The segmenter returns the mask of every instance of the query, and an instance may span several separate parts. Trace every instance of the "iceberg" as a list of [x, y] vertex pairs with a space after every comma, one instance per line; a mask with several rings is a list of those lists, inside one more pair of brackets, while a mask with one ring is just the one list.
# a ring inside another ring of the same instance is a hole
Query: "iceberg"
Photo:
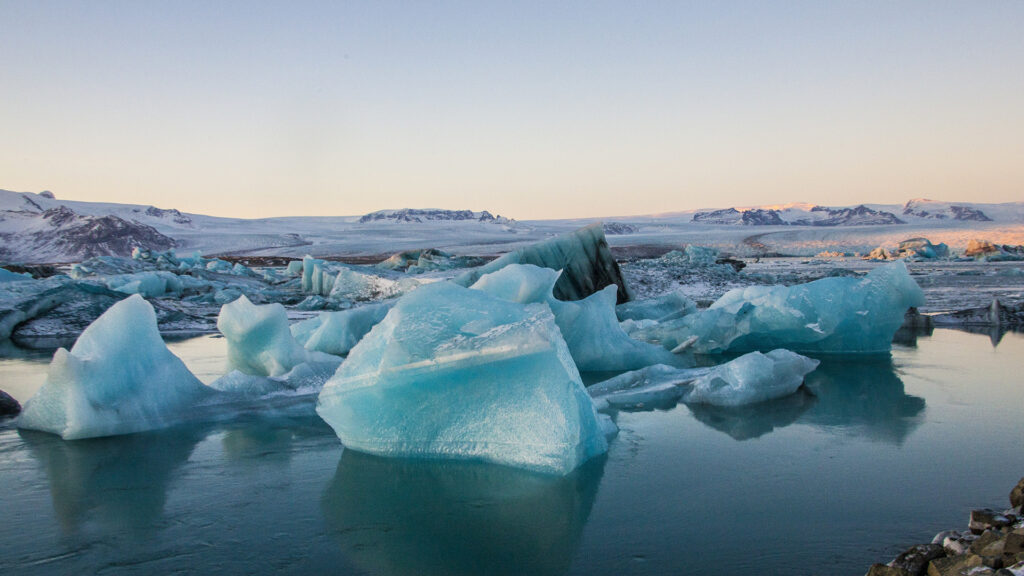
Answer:
[[431, 271], [448, 270], [480, 265], [484, 262], [483, 258], [467, 256], [456, 256], [434, 248], [404, 251], [394, 254], [387, 259], [377, 264], [376, 267], [383, 270], [401, 270], [411, 274], [418, 274]]
[[566, 302], [550, 298], [549, 304], [578, 369], [582, 371], [612, 371], [631, 370], [658, 363], [673, 364], [688, 361], [686, 357], [680, 356], [654, 345], [634, 339], [622, 329], [615, 314], [616, 290], [614, 286], [608, 286], [582, 300]]
[[16, 424], [21, 428], [51, 432], [68, 440], [130, 433], [167, 427], [185, 418], [193, 405], [212, 393], [185, 367], [184, 363], [167, 349], [160, 336], [154, 310], [140, 295], [134, 295], [113, 306], [84, 330], [70, 351], [60, 347], [55, 354], [44, 385], [26, 404]]
[[308, 350], [318, 351], [343, 357], [377, 324], [382, 321], [395, 302], [389, 301], [336, 312], [325, 312], [316, 317], [291, 325], [291, 332], [295, 339]]
[[690, 404], [706, 404], [718, 406], [738, 406], [757, 403], [790, 395], [801, 386], [806, 375], [816, 369], [820, 362], [781, 348], [765, 353], [751, 352], [718, 367], [714, 370], [696, 379], [682, 398], [683, 402]]
[[608, 450], [603, 429], [549, 308], [542, 304], [517, 304], [447, 282], [427, 285], [403, 297], [352, 351], [320, 393], [316, 412], [333, 428], [343, 444], [353, 450], [385, 456], [479, 460], [553, 474], [565, 474], [592, 457]]
[[906, 309], [924, 304], [923, 291], [910, 276], [903, 261], [898, 261], [875, 268], [863, 278], [831, 277], [796, 286], [753, 286], [735, 289], [725, 294], [708, 309], [673, 320], [633, 331], [631, 336], [673, 349], [689, 343], [696, 353], [740, 352], [784, 348], [799, 352], [826, 353], [884, 353], [890, 350], [893, 336], [902, 324]]
[[412, 279], [393, 280], [375, 275], [363, 273], [343, 266], [332, 281], [332, 287], [329, 293], [330, 298], [337, 300], [367, 301], [393, 297], [415, 288], [419, 283]]
[[783, 349], [777, 349], [767, 353], [751, 352], [724, 364], [712, 367], [692, 368], [675, 368], [664, 365], [657, 365], [626, 373], [591, 386], [588, 390], [599, 409], [648, 407], [652, 405], [669, 407], [679, 401], [689, 404], [706, 404], [718, 406], [738, 406], [758, 403], [790, 395], [799, 389], [805, 377], [817, 367], [820, 362]]
[[456, 277], [452, 282], [464, 286], [471, 286], [483, 276], [512, 264], [531, 264], [563, 272], [554, 287], [554, 297], [563, 300], [578, 300], [586, 297], [609, 285], [617, 286], [617, 303], [625, 303], [633, 298], [625, 283], [618, 265], [609, 249], [601, 223], [595, 223], [570, 233], [558, 236], [508, 253], [485, 265], [468, 271]]
[[550, 269], [527, 264], [512, 264], [481, 277], [471, 288], [482, 291], [501, 299], [519, 303], [545, 303], [549, 306], [578, 370], [585, 371], [614, 371], [629, 370], [660, 363], [677, 363], [679, 358], [656, 346], [633, 339], [622, 329], [616, 316], [616, 286], [608, 286], [579, 301], [562, 301], [555, 298], [552, 291], [561, 273]]
[[676, 319], [697, 311], [696, 303], [679, 291], [673, 291], [654, 298], [633, 301], [617, 305], [615, 311], [617, 316], [620, 321], [634, 320], [632, 321], [653, 320], [659, 322], [663, 322]]
[[183, 291], [183, 285], [177, 275], [167, 272], [155, 271], [153, 272], [142, 272], [109, 276], [102, 278], [106, 285], [111, 290], [127, 294], [138, 294], [147, 298], [154, 298], [162, 296], [169, 292], [179, 294]]
[[281, 304], [254, 305], [245, 295], [240, 295], [236, 300], [223, 306], [216, 325], [228, 342], [228, 362], [230, 367], [244, 373], [259, 376], [281, 376], [299, 364], [309, 360], [307, 351], [295, 341], [291, 334], [286, 311]]
[[12, 272], [4, 268], [0, 268], [0, 283], [11, 282], [17, 282], [33, 280], [32, 275], [25, 273], [26, 274]]

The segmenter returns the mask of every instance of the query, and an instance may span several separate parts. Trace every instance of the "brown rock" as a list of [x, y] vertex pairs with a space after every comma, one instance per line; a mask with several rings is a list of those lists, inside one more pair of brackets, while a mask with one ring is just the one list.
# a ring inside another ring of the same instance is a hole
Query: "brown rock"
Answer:
[[986, 530], [980, 537], [970, 544], [970, 551], [975, 554], [982, 556], [1002, 555], [1003, 551], [1003, 547], [1006, 536], [997, 530]]
[[896, 557], [890, 564], [890, 566], [900, 568], [904, 570], [912, 576], [920, 576], [924, 575], [927, 569], [928, 565], [932, 560], [947, 556], [942, 544], [934, 544], [919, 545], [913, 546]]
[[980, 534], [986, 530], [993, 528], [997, 528], [1007, 527], [1012, 524], [1008, 518], [1000, 513], [990, 509], [978, 509], [972, 511], [970, 515], [969, 528], [974, 534]]
[[936, 559], [930, 562], [927, 574], [929, 576], [981, 576], [994, 574], [994, 571], [990, 568], [983, 566], [982, 558], [973, 554], [966, 554], [960, 556], [941, 558]]
[[1024, 478], [1021, 478], [1017, 485], [1010, 491], [1010, 499], [1011, 507], [1017, 508], [1018, 507], [1024, 506]]
[[1011, 566], [1018, 562], [1024, 554], [1024, 529], [1017, 529], [1007, 535], [1004, 540], [1003, 555], [1003, 566]]

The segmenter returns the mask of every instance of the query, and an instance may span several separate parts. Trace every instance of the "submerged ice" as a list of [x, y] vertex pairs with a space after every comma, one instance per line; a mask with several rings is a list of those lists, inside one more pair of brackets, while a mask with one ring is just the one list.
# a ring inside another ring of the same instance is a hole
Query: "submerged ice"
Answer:
[[334, 429], [344, 445], [359, 451], [390, 456], [483, 460], [547, 473], [565, 474], [584, 461], [608, 449], [602, 428], [550, 309], [544, 304], [519, 304], [445, 282], [428, 285], [402, 298], [353, 350], [321, 393], [316, 410]]
[[164, 344], [159, 333], [153, 308], [137, 294], [114, 305], [84, 331], [70, 351], [62, 348], [55, 353], [44, 386], [27, 402], [18, 422], [18, 427], [51, 432], [69, 440], [129, 433], [166, 427], [186, 417], [189, 408], [211, 393]]

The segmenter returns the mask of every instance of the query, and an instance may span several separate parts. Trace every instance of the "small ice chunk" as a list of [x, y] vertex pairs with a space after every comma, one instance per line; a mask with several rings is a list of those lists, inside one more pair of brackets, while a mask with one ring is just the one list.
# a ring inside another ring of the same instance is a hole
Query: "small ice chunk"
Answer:
[[372, 304], [352, 309], [335, 312], [325, 312], [316, 317], [291, 325], [291, 332], [295, 339], [307, 349], [340, 356], [346, 355], [375, 325], [381, 322], [395, 302], [392, 301]]
[[[363, 301], [376, 300], [395, 296], [403, 290], [399, 282], [378, 276], [357, 271], [343, 266], [339, 271], [332, 282], [332, 288], [328, 294], [331, 299], [343, 299], [355, 301]], [[415, 285], [415, 280], [410, 282]]]
[[655, 365], [619, 375], [589, 387], [588, 392], [600, 406], [619, 408], [631, 408], [655, 405], [662, 406], [674, 404], [678, 400], [687, 403], [700, 403], [724, 406], [735, 406], [756, 403], [792, 394], [800, 387], [806, 374], [817, 368], [818, 361], [781, 349], [764, 354], [757, 352], [749, 353], [722, 365], [698, 368], [677, 368], [665, 365]]
[[212, 382], [209, 387], [217, 390], [249, 397], [256, 397], [285, 392], [319, 392], [326, 381], [330, 379], [341, 362], [341, 358], [300, 363], [287, 372], [279, 376], [264, 376], [248, 374], [234, 370]]
[[251, 303], [247, 297], [241, 295], [234, 301], [222, 307], [217, 324], [218, 328], [228, 341], [228, 366], [244, 373], [259, 376], [280, 376], [299, 364], [309, 360], [307, 351], [295, 341], [289, 329], [287, 314], [283, 306], [277, 303], [258, 306]]
[[26, 404], [18, 423], [18, 427], [51, 432], [68, 440], [130, 433], [166, 427], [185, 418], [194, 404], [211, 393], [165, 345], [160, 336], [153, 307], [138, 295], [134, 295], [114, 305], [84, 330], [70, 352], [62, 348], [55, 353], [44, 385]]
[[644, 320], [662, 322], [676, 319], [697, 311], [695, 302], [680, 292], [673, 291], [654, 298], [629, 302], [616, 306], [616, 315], [620, 321], [634, 320], [639, 322]]
[[715, 370], [715, 368], [678, 368], [662, 364], [658, 364], [622, 374], [590, 386], [587, 390], [594, 400], [615, 408], [639, 407], [645, 405], [659, 405], [674, 404], [683, 394], [685, 385]]
[[182, 284], [177, 275], [162, 271], [142, 272], [109, 276], [104, 277], [104, 281], [109, 289], [126, 294], [138, 294], [147, 298], [159, 297], [169, 292], [180, 294], [183, 288]]
[[819, 361], [805, 357], [785, 349], [777, 349], [764, 354], [757, 352], [749, 353], [718, 367], [713, 371], [695, 380], [682, 398], [682, 402], [709, 404], [719, 406], [737, 406], [756, 403], [782, 397], [796, 392], [803, 382], [805, 376], [818, 366]]
[[320, 395], [316, 411], [332, 426], [344, 445], [350, 449], [386, 456], [481, 460], [553, 474], [566, 474], [582, 462], [607, 450], [604, 432], [549, 308], [542, 304], [522, 305], [497, 298], [447, 282], [432, 283], [405, 296], [354, 348]]

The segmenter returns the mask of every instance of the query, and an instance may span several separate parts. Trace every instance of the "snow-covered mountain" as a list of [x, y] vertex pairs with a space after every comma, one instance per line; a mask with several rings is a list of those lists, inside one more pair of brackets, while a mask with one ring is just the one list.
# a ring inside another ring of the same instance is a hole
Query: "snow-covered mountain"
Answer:
[[924, 219], [971, 221], [987, 222], [992, 221], [981, 209], [965, 204], [954, 204], [923, 199], [912, 199], [905, 204], [902, 213], [906, 216]]
[[[39, 195], [22, 194], [19, 201], [5, 193], [0, 198], [0, 241], [0, 259], [42, 262], [80, 260], [95, 256], [129, 254], [135, 245], [164, 250], [175, 246], [175, 240], [151, 226], [132, 219], [126, 219], [114, 214], [81, 214], [65, 205], [48, 206], [55, 198], [45, 192]], [[148, 217], [176, 219], [177, 224], [188, 223], [188, 218], [175, 211], [163, 211], [149, 206]]]
[[71, 262], [101, 254], [128, 255], [134, 246], [163, 250], [173, 246], [179, 254], [281, 256], [301, 258], [305, 253], [318, 257], [340, 256], [383, 259], [397, 251], [435, 248], [463, 255], [495, 255], [602, 219], [611, 246], [663, 246], [671, 249], [690, 243], [715, 247], [734, 254], [778, 253], [812, 255], [822, 251], [862, 252], [917, 236], [948, 244], [952, 250], [963, 250], [970, 239], [983, 239], [1002, 244], [1024, 244], [1024, 203], [989, 204], [912, 200], [904, 204], [870, 204], [847, 207], [824, 207], [805, 203], [699, 210], [657, 215], [578, 219], [515, 221], [483, 211], [428, 209], [385, 210], [361, 216], [291, 217], [248, 219], [216, 217], [151, 206], [62, 200], [50, 193], [0, 192], [0, 262], [45, 263]]
[[784, 225], [805, 226], [847, 226], [904, 224], [894, 213], [873, 209], [863, 205], [850, 208], [832, 208], [820, 206], [807, 207], [794, 205], [783, 208], [748, 208], [742, 209], [732, 208], [694, 213], [692, 222], [708, 224], [758, 226], [780, 226]]
[[359, 219], [358, 223], [365, 223], [385, 221], [419, 223], [431, 221], [470, 221], [487, 222], [499, 224], [509, 224], [510, 220], [500, 216], [495, 216], [487, 211], [476, 212], [469, 210], [421, 209], [411, 209], [407, 208], [396, 210], [381, 210], [364, 215]]

